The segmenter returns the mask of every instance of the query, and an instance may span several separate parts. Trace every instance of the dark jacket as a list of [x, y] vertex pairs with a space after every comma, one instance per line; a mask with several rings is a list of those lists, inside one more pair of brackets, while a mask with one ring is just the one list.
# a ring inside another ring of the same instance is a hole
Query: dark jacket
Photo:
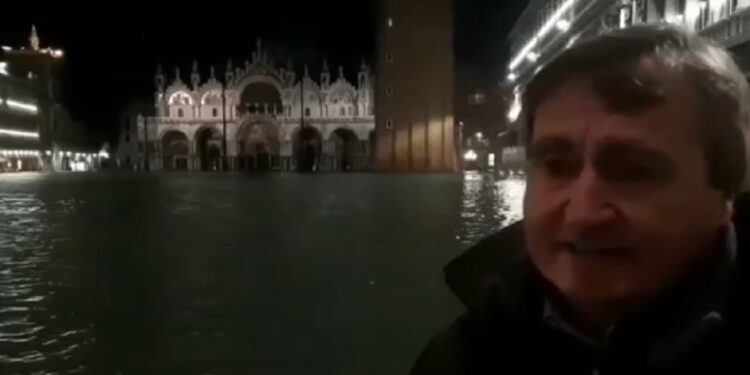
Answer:
[[611, 334], [605, 347], [596, 347], [550, 324], [544, 318], [544, 284], [536, 274], [524, 252], [522, 223], [517, 223], [482, 241], [445, 267], [446, 282], [466, 307], [466, 312], [431, 341], [419, 357], [412, 371], [412, 375], [538, 374], [547, 373], [572, 374], [699, 374], [750, 373], [746, 352], [750, 354], [748, 323], [750, 316], [744, 299], [748, 299], [746, 274], [743, 270], [745, 248], [750, 245], [750, 213], [741, 202], [734, 219], [737, 241], [736, 258], [725, 257], [706, 268], [706, 272], [662, 299], [655, 305], [618, 325]]

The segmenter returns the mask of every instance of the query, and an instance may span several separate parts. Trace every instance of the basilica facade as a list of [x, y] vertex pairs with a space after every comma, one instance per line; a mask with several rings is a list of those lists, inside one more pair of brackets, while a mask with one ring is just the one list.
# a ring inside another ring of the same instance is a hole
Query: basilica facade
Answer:
[[343, 66], [333, 73], [325, 60], [316, 79], [306, 65], [299, 75], [291, 62], [280, 68], [273, 63], [259, 41], [251, 59], [236, 67], [230, 60], [219, 78], [213, 66], [206, 80], [201, 75], [198, 64], [194, 62], [187, 84], [179, 69], [167, 76], [160, 68], [156, 75], [155, 108], [149, 111], [152, 115], [137, 114], [123, 121], [117, 156], [121, 166], [137, 169], [187, 171], [237, 170], [242, 171], [347, 171], [367, 170], [371, 167], [375, 125], [372, 75], [366, 63], [359, 67], [356, 84], [346, 80]]

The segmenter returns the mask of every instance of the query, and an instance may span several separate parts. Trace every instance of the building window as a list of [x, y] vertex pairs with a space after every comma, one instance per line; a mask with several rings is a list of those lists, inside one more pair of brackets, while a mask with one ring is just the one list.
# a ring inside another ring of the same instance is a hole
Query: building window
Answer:
[[350, 117], [353, 116], [354, 108], [350, 106], [348, 109], [348, 113]]
[[212, 111], [213, 118], [214, 117], [218, 117], [218, 110], [217, 108], [213, 108]]
[[392, 96], [393, 94], [393, 88], [391, 86], [387, 86], [386, 89], [386, 95], [388, 96]]
[[388, 53], [387, 55], [386, 53], [386, 59], [388, 63], [392, 63], [393, 61], [393, 55], [392, 53]]
[[394, 23], [392, 17], [388, 17], [387, 22], [387, 26], [390, 28], [392, 28]]
[[386, 122], [386, 129], [390, 130], [392, 129], [394, 124], [392, 119], [388, 119]]
[[183, 109], [179, 108], [181, 109], [178, 109], [178, 116], [179, 118], [183, 118], [184, 117], [184, 113]]
[[343, 107], [341, 107], [339, 112], [339, 116], [342, 117], [344, 117], [346, 115], [345, 108]]
[[308, 106], [306, 109], [305, 107], [305, 115], [306, 117], [310, 117], [311, 115], [311, 110]]

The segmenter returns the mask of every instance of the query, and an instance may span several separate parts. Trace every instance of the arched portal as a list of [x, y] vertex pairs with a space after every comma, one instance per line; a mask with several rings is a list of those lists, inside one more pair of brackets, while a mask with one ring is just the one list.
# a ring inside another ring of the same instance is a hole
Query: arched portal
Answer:
[[196, 146], [200, 164], [200, 169], [203, 171], [217, 171], [222, 169], [221, 156], [222, 158], [222, 137], [220, 132], [213, 128], [202, 128], [196, 134]]
[[163, 164], [165, 170], [178, 171], [184, 171], [188, 170], [189, 141], [187, 136], [183, 132], [175, 130], [169, 130], [162, 136]]
[[275, 169], [279, 163], [279, 155], [280, 147], [278, 126], [272, 123], [262, 122], [249, 123], [242, 127], [238, 135], [238, 168], [241, 170], [263, 172]]
[[239, 113], [243, 115], [248, 113], [253, 114], [275, 114], [280, 113], [283, 109], [281, 94], [277, 88], [270, 83], [260, 81], [248, 84], [242, 92], [240, 98]]
[[306, 126], [294, 133], [294, 153], [297, 164], [297, 168], [299, 172], [315, 172], [319, 170], [322, 141], [322, 137], [320, 133], [316, 128], [310, 126]]
[[359, 141], [355, 133], [351, 129], [345, 128], [338, 128], [331, 134], [331, 140], [334, 145], [334, 169], [346, 172], [352, 171], [358, 168], [358, 165], [356, 165], [358, 146]]

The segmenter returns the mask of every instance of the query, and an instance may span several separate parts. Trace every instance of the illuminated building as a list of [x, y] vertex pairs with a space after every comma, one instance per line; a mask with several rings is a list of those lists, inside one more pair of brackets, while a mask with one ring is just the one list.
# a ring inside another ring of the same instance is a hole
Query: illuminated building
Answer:
[[457, 129], [454, 125], [454, 111], [453, 0], [383, 0], [379, 25], [376, 94], [376, 168], [385, 171], [428, 171], [445, 172], [457, 170]]
[[[542, 66], [578, 41], [611, 30], [638, 24], [664, 22], [675, 24], [712, 39], [730, 50], [738, 58], [738, 62], [748, 76], [750, 72], [750, 27], [750, 0], [595, 0], [591, 1], [577, 0], [531, 0], [517, 21], [511, 35], [511, 59], [508, 64], [505, 85], [515, 95], [506, 114], [512, 129], [520, 133], [523, 140], [523, 104], [520, 99], [524, 87]], [[503, 152], [511, 160], [516, 161], [524, 155], [523, 147], [511, 147]]]
[[[55, 141], [66, 129], [58, 125], [64, 122], [57, 121], [58, 113], [66, 111], [58, 101], [59, 96], [58, 64], [64, 53], [61, 49], [42, 47], [36, 28], [32, 26], [29, 45], [25, 47], [0, 46], [0, 150], [0, 155], [12, 156], [21, 155], [26, 159], [21, 161], [22, 170], [63, 169], [69, 164], [67, 159], [55, 158], [52, 150], [58, 148]], [[3, 132], [2, 129], [10, 129], [14, 131]], [[0, 158], [0, 167], [4, 164]]]
[[251, 60], [237, 66], [228, 61], [222, 77], [218, 77], [212, 66], [207, 80], [202, 80], [198, 64], [194, 63], [186, 85], [178, 68], [168, 81], [160, 68], [156, 76], [157, 93], [152, 110], [144, 110], [141, 116], [127, 116], [123, 121], [117, 154], [120, 164], [151, 170], [251, 170], [349, 171], [364, 170], [370, 167], [371, 134], [374, 128], [372, 81], [370, 69], [363, 63], [359, 70], [356, 86], [346, 79], [342, 66], [334, 74], [323, 61], [319, 79], [314, 79], [306, 65], [300, 77], [290, 63], [283, 67], [274, 66], [259, 42]]

